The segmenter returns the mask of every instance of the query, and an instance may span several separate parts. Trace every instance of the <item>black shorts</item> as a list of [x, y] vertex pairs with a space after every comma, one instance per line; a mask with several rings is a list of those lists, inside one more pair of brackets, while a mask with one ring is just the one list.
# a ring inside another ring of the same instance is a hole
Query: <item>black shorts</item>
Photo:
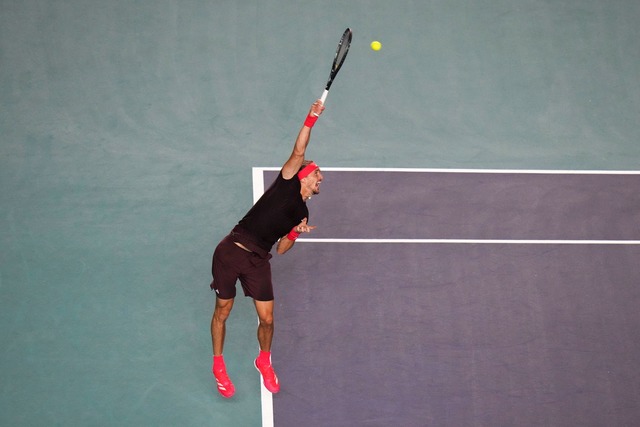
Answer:
[[213, 281], [210, 286], [221, 299], [231, 299], [236, 297], [236, 281], [240, 280], [245, 295], [259, 301], [270, 301], [274, 300], [270, 260], [271, 254], [262, 257], [255, 252], [251, 252], [240, 247], [235, 244], [232, 235], [227, 235], [218, 245], [213, 253], [212, 268]]

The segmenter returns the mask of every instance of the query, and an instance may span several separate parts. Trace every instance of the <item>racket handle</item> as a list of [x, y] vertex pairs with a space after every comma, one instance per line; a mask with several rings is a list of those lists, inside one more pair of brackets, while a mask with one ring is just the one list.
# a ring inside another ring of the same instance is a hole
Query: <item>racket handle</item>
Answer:
[[323, 104], [324, 104], [327, 97], [329, 91], [326, 89], [325, 89], [320, 99]]

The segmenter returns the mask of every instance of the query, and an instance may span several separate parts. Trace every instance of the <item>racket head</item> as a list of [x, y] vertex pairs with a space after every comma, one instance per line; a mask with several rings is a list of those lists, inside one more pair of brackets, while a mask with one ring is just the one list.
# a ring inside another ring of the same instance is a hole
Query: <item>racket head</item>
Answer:
[[352, 39], [352, 31], [349, 27], [344, 32], [338, 44], [332, 65], [329, 79], [326, 86], [325, 90], [329, 90], [330, 87], [335, 77], [342, 66], [346, 58], [347, 54], [349, 50]]

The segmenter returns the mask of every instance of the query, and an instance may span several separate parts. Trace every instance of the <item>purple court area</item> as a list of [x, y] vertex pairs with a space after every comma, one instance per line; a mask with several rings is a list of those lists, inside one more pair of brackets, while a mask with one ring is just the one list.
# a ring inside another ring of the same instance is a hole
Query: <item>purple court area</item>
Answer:
[[[634, 425], [640, 417], [640, 341], [636, 327], [640, 324], [640, 244], [640, 174], [579, 174], [326, 171], [321, 195], [310, 200], [310, 224], [318, 226], [311, 237], [324, 241], [301, 241], [286, 256], [274, 256], [273, 265], [276, 294], [276, 332], [273, 358], [283, 387], [273, 398], [274, 423], [278, 427], [301, 426], [573, 426]], [[469, 243], [433, 243], [331, 242], [346, 239], [479, 239]], [[609, 241], [613, 243], [507, 243], [510, 239]], [[275, 172], [265, 172], [265, 183], [271, 183]], [[482, 239], [506, 240], [502, 243], [483, 244]]]

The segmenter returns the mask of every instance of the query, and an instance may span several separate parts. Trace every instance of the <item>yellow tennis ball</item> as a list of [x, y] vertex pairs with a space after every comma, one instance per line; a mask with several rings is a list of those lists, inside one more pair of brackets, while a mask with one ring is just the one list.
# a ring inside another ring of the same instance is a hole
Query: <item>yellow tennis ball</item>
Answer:
[[381, 49], [382, 45], [379, 41], [372, 41], [370, 45], [371, 49], [375, 51], [377, 51]]

